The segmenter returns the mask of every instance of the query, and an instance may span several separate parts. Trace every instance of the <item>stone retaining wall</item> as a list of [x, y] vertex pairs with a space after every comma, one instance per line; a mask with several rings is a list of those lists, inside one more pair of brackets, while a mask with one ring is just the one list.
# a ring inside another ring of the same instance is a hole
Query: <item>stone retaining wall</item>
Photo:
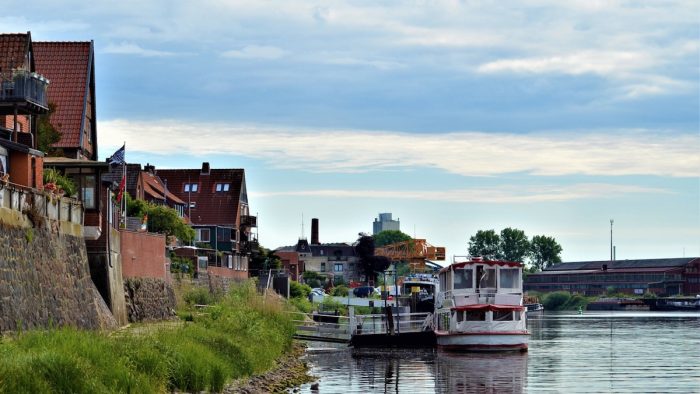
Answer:
[[173, 317], [176, 306], [176, 300], [174, 291], [171, 285], [161, 279], [151, 278], [129, 278], [124, 280], [124, 291], [126, 298], [126, 305], [129, 322], [153, 321], [169, 319]]
[[95, 288], [90, 276], [84, 239], [52, 230], [53, 226], [29, 227], [13, 226], [0, 221], [0, 334], [7, 331], [13, 331], [54, 326], [71, 326], [88, 329], [116, 329], [116, 321]]

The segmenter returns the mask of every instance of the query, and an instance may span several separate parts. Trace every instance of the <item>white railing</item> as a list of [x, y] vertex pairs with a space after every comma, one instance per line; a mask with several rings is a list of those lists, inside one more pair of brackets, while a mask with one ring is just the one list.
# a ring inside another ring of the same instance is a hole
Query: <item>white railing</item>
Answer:
[[70, 222], [83, 225], [84, 214], [82, 203], [76, 199], [40, 192], [9, 183], [6, 184], [0, 184], [0, 208], [5, 208], [17, 211], [21, 213], [26, 214], [31, 211], [47, 219]]

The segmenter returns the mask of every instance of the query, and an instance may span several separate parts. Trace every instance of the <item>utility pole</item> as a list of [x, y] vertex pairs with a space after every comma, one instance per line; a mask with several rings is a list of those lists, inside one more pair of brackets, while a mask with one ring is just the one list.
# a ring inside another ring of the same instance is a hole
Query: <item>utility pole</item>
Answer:
[[610, 261], [612, 261], [614, 260], [613, 241], [613, 226], [614, 220], [612, 219], [610, 219]]

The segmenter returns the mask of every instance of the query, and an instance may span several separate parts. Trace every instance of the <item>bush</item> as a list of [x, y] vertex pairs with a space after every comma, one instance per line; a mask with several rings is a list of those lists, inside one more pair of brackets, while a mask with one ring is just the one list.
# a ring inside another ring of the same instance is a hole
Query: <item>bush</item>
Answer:
[[290, 298], [308, 298], [309, 295], [312, 289], [309, 285], [305, 284], [301, 284], [295, 281], [290, 281]]
[[547, 310], [559, 310], [563, 309], [571, 297], [571, 293], [564, 291], [556, 291], [545, 295], [542, 300], [542, 303]]
[[349, 293], [349, 290], [347, 286], [343, 285], [339, 285], [335, 287], [334, 287], [332, 291], [331, 295], [339, 297], [347, 297]]
[[215, 296], [211, 294], [208, 289], [197, 287], [188, 291], [184, 296], [185, 302], [189, 305], [208, 305], [212, 304], [216, 302]]

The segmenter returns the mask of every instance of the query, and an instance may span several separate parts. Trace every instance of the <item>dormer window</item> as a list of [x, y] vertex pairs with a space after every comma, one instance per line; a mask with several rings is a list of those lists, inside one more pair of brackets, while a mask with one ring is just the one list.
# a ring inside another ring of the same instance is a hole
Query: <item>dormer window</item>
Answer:
[[184, 192], [197, 192], [198, 190], [198, 184], [196, 183], [185, 183], [184, 186]]
[[215, 187], [216, 192], [228, 192], [230, 189], [230, 184], [228, 183], [217, 183]]

